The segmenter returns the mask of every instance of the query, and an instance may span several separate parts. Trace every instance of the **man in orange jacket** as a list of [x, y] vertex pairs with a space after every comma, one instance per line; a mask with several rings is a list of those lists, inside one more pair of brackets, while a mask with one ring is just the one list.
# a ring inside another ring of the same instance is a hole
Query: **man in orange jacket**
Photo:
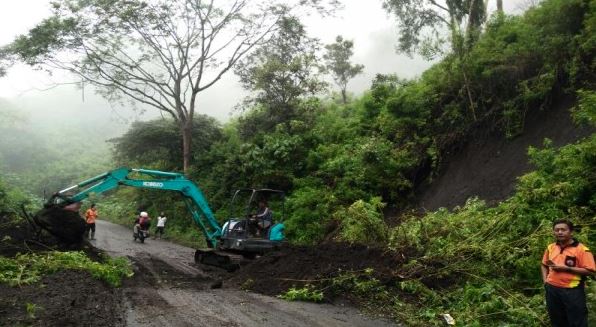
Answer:
[[547, 307], [552, 326], [559, 327], [567, 326], [582, 327], [587, 327], [587, 313], [586, 298], [584, 288], [585, 280], [596, 271], [594, 257], [587, 247], [573, 238], [573, 225], [570, 221], [562, 219], [553, 222], [553, 230], [556, 241], [548, 246], [543, 256], [541, 268], [542, 278], [545, 284]]
[[95, 222], [97, 218], [98, 215], [97, 210], [94, 203], [92, 203], [90, 208], [85, 212], [86, 224], [86, 229], [85, 236], [86, 234], [86, 237], [88, 232], [89, 239], [94, 240], [95, 228], [96, 230]]

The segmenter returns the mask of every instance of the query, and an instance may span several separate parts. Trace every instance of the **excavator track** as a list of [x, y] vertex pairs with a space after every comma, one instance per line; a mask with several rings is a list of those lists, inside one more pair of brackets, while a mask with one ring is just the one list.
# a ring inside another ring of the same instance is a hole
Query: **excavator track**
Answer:
[[250, 261], [247, 256], [240, 254], [233, 253], [212, 249], [200, 249], [195, 251], [195, 263], [203, 264], [218, 267], [224, 269], [229, 272], [233, 272], [239, 269], [241, 265], [248, 263]]

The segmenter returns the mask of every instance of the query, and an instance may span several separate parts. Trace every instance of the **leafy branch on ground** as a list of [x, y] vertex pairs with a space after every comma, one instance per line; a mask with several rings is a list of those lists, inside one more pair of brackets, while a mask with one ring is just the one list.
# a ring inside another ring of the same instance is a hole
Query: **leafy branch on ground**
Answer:
[[281, 298], [288, 301], [295, 301], [318, 302], [322, 302], [324, 298], [323, 292], [314, 288], [310, 285], [306, 285], [305, 287], [301, 288], [290, 288], [287, 292], [278, 296]]
[[116, 287], [120, 286], [123, 278], [132, 277], [133, 273], [129, 261], [125, 258], [115, 258], [105, 257], [101, 263], [93, 261], [86, 256], [83, 252], [62, 252], [54, 251], [43, 254], [37, 254], [31, 253], [18, 255], [14, 258], [0, 257], [0, 282], [7, 283], [12, 286], [19, 286], [38, 282], [45, 275], [51, 274], [60, 270], [69, 269], [88, 271], [95, 278], [106, 282], [111, 285]]

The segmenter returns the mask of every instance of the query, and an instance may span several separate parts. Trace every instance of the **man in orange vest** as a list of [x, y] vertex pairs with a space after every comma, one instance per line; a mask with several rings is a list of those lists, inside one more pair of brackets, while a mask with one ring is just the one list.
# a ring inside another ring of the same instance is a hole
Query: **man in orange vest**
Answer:
[[94, 203], [92, 203], [90, 208], [85, 212], [86, 224], [86, 230], [85, 234], [89, 233], [89, 239], [94, 240], [95, 228], [96, 230], [95, 222], [97, 218], [98, 215], [97, 210]]
[[582, 327], [587, 327], [587, 310], [584, 286], [586, 278], [596, 271], [594, 257], [587, 247], [573, 238], [573, 225], [569, 220], [561, 219], [553, 222], [553, 230], [556, 241], [548, 246], [543, 256], [541, 268], [542, 278], [545, 284], [547, 307], [552, 326], [559, 327], [567, 326]]

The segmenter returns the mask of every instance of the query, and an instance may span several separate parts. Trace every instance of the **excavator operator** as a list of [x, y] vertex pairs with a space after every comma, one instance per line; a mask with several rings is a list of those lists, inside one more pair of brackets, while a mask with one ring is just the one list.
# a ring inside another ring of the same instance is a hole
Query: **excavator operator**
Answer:
[[259, 200], [257, 213], [252, 215], [250, 220], [251, 230], [255, 232], [253, 234], [256, 236], [266, 236], [267, 231], [272, 224], [272, 220], [273, 216], [272, 212], [268, 206], [266, 200]]

